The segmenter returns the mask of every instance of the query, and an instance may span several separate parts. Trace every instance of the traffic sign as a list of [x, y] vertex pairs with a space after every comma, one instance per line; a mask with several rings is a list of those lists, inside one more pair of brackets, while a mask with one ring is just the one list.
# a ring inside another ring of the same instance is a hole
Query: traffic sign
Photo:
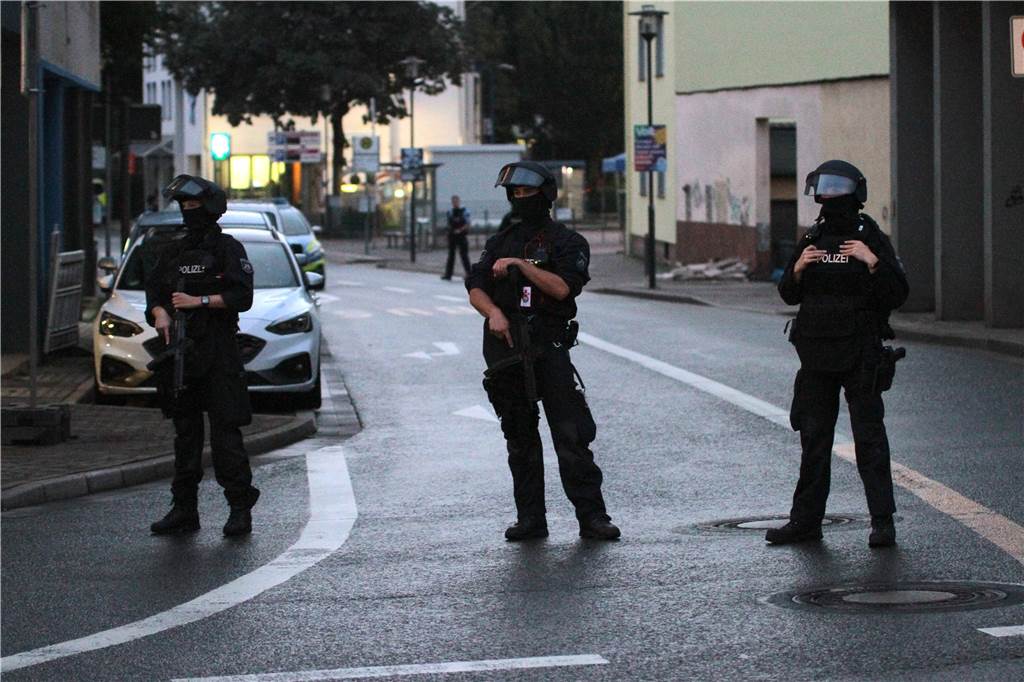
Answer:
[[319, 163], [323, 160], [320, 146], [321, 140], [319, 131], [273, 131], [267, 133], [268, 154], [273, 161], [282, 162]]
[[355, 172], [376, 173], [380, 170], [379, 147], [379, 138], [376, 136], [364, 135], [352, 135], [352, 141], [353, 157], [352, 170]]

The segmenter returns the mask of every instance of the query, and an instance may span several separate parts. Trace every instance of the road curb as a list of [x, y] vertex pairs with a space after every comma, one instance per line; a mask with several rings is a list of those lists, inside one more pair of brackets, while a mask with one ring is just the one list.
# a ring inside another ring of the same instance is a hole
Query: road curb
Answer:
[[[902, 323], [896, 316], [889, 320], [898, 338], [949, 346], [979, 349], [1020, 358], [1024, 356], [1024, 343], [990, 338], [982, 338], [927, 331]], [[692, 296], [655, 291], [649, 291], [608, 287], [602, 287], [592, 290], [596, 293], [649, 300], [706, 306], [774, 316], [792, 316], [796, 311], [777, 311], [761, 310], [745, 307], [722, 305]]]
[[[2, 492], [0, 507], [3, 511], [87, 495], [141, 484], [170, 477], [174, 470], [174, 454], [170, 452], [108, 468], [98, 469], [14, 486]], [[317, 430], [315, 415], [311, 412], [304, 412], [296, 416], [290, 423], [261, 432], [246, 439], [245, 446], [249, 455], [254, 456], [273, 451], [301, 440], [315, 434]], [[203, 466], [209, 466], [211, 462], [209, 449], [204, 449]]]

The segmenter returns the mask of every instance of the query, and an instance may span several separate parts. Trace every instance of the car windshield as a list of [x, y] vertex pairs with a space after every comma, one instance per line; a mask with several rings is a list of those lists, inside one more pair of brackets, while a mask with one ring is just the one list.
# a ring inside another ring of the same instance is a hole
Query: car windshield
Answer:
[[[276, 242], [243, 242], [249, 260], [252, 265], [254, 273], [254, 288], [259, 289], [298, 287], [298, 281], [290, 261], [290, 256], [284, 245]], [[145, 249], [145, 243], [133, 249], [122, 270], [117, 286], [118, 290], [135, 291], [143, 291], [145, 287], [145, 276], [156, 266], [156, 259]]]
[[308, 223], [300, 210], [292, 208], [281, 210], [281, 214], [283, 225], [283, 231], [285, 235], [291, 236], [306, 235], [310, 233], [310, 228]]

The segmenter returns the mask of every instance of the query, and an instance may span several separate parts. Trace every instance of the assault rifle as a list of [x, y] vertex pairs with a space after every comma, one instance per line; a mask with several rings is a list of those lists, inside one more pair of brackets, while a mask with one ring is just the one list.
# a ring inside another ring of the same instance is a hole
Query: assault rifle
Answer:
[[[147, 369], [154, 372], [166, 362], [173, 360], [173, 396], [175, 400], [179, 399], [185, 388], [184, 376], [185, 372], [185, 360], [187, 352], [193, 346], [193, 341], [187, 337], [187, 330], [186, 326], [187, 314], [185, 310], [176, 309], [173, 318], [173, 341], [147, 364]], [[178, 280], [176, 291], [183, 291], [185, 286], [184, 278]]]
[[[534, 371], [534, 361], [540, 354], [540, 349], [534, 348], [531, 341], [530, 332], [530, 317], [523, 312], [517, 299], [515, 311], [509, 319], [515, 354], [497, 362], [485, 371], [485, 377], [490, 378], [504, 369], [521, 364], [524, 376], [525, 391], [529, 406], [533, 407], [539, 398], [537, 392], [536, 379]], [[518, 299], [522, 292], [521, 279], [521, 274], [517, 266], [508, 266], [510, 280]]]

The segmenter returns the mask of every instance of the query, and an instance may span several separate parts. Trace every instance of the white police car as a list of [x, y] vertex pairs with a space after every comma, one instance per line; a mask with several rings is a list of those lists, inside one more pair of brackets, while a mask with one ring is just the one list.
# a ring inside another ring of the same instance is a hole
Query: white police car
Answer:
[[[223, 218], [219, 223], [224, 231], [241, 242], [254, 269], [254, 297], [251, 309], [240, 314], [238, 341], [251, 392], [292, 394], [302, 408], [320, 407], [320, 362], [321, 328], [317, 301], [309, 289], [319, 283], [319, 274], [301, 272], [287, 241], [277, 231], [233, 226]], [[132, 243], [119, 272], [101, 279], [101, 286], [111, 294], [99, 311], [94, 324], [93, 339], [96, 402], [111, 402], [125, 396], [155, 393], [154, 377], [146, 367], [159, 343], [154, 329], [147, 324], [145, 317], [146, 297], [143, 276], [143, 246], [147, 237], [143, 236]]]

